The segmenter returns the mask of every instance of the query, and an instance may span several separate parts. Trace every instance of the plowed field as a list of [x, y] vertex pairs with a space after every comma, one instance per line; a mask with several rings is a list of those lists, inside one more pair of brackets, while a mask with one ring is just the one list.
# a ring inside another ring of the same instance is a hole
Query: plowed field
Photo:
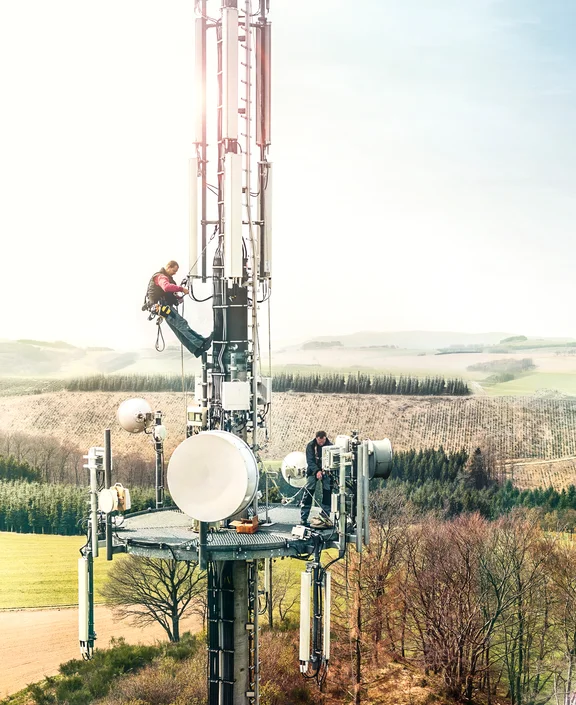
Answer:
[[[441, 446], [448, 450], [471, 447], [487, 436], [505, 459], [556, 459], [576, 455], [576, 399], [547, 399], [539, 397], [433, 397], [365, 396], [277, 393], [271, 411], [271, 439], [267, 443], [261, 438], [264, 458], [279, 459], [292, 450], [303, 448], [316, 430], [323, 429], [330, 435], [358, 430], [364, 437], [389, 437], [397, 450]], [[93, 445], [102, 445], [104, 428], [111, 427], [114, 452], [132, 452], [154, 457], [149, 438], [142, 435], [132, 436], [120, 429], [115, 420], [116, 409], [128, 394], [97, 392], [88, 393], [58, 392], [30, 396], [0, 397], [0, 430], [51, 436], [74, 443], [84, 451]], [[168, 455], [185, 435], [185, 402], [183, 394], [171, 393], [145, 394], [152, 407], [163, 411], [168, 432], [167, 449]]]

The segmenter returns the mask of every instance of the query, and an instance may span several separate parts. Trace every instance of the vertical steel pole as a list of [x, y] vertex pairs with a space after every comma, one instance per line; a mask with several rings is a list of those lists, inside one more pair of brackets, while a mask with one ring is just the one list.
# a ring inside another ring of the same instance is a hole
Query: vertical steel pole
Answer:
[[207, 560], [206, 550], [207, 548], [207, 536], [208, 524], [204, 522], [200, 522], [199, 531], [199, 564], [200, 570], [206, 570], [208, 561]]
[[271, 557], [265, 559], [265, 563], [267, 594], [268, 620], [269, 628], [273, 630], [273, 560]]
[[207, 256], [206, 252], [207, 240], [207, 126], [207, 117], [206, 113], [207, 101], [206, 71], [207, 61], [206, 32], [207, 0], [201, 0], [200, 5], [202, 17], [201, 16], [202, 36], [201, 65], [201, 73], [202, 77], [201, 84], [202, 117], [201, 124], [201, 144], [200, 148], [201, 166], [201, 178], [202, 182], [201, 193], [201, 243], [202, 247], [201, 262], [201, 268], [202, 282], [206, 282], [207, 274]]
[[[112, 457], [111, 444], [111, 429], [105, 429], [104, 456], [104, 484], [106, 489], [111, 488]], [[112, 532], [112, 520], [111, 513], [106, 513], [106, 557], [109, 562], [113, 559]]]

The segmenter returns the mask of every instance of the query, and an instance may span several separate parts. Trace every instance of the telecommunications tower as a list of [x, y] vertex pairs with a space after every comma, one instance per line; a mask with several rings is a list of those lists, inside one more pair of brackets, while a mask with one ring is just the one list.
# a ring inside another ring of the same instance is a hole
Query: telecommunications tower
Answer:
[[[322, 453], [323, 468], [332, 475], [331, 528], [315, 530], [299, 525], [299, 508], [290, 505], [258, 506], [259, 446], [267, 437], [272, 391], [271, 378], [261, 375], [259, 355], [259, 309], [270, 300], [272, 267], [272, 165], [268, 158], [271, 141], [271, 26], [269, 20], [269, 0], [196, 0], [195, 39], [195, 154], [190, 160], [190, 258], [187, 285], [194, 300], [212, 302], [214, 332], [211, 352], [202, 357], [202, 375], [197, 379], [194, 405], [187, 408], [186, 436], [173, 452], [167, 470], [167, 487], [179, 510], [164, 508], [164, 428], [161, 414], [142, 399], [128, 399], [118, 410], [118, 422], [128, 433], [149, 433], [156, 449], [156, 509], [146, 513], [122, 515], [130, 507], [129, 491], [119, 483], [112, 485], [112, 456], [109, 431], [102, 447], [92, 447], [87, 455], [91, 492], [88, 540], [79, 562], [80, 647], [84, 656], [90, 658], [96, 638], [93, 615], [93, 561], [101, 545], [110, 561], [115, 553], [197, 562], [207, 573], [208, 635], [208, 705], [246, 705], [259, 703], [258, 622], [261, 602], [269, 601], [273, 559], [280, 557], [306, 558], [301, 584], [300, 671], [309, 678], [324, 679], [330, 655], [330, 573], [322, 563], [322, 550], [332, 547], [340, 559], [351, 543], [359, 552], [369, 539], [368, 484], [371, 477], [388, 477], [392, 454], [389, 440], [362, 440], [356, 431], [340, 437]], [[289, 453], [281, 467], [285, 481], [303, 491], [307, 463], [301, 452]]]

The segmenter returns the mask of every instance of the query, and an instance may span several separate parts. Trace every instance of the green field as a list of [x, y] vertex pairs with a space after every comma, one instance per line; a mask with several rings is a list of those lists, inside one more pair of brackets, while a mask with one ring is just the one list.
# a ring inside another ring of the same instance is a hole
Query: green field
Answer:
[[576, 374], [566, 373], [562, 373], [534, 372], [536, 373], [522, 376], [508, 382], [501, 383], [485, 387], [486, 393], [490, 395], [498, 396], [529, 395], [533, 394], [539, 390], [552, 390], [569, 395], [576, 395]]
[[[13, 608], [32, 608], [69, 605], [77, 604], [77, 560], [79, 556], [79, 549], [85, 542], [84, 537], [70, 537], [51, 535], [21, 534], [0, 532], [0, 609]], [[96, 601], [100, 601], [98, 590], [102, 585], [112, 564], [101, 555], [96, 561], [95, 579]]]
[[[0, 532], [0, 609], [23, 608], [35, 608], [70, 605], [77, 604], [77, 560], [79, 556], [78, 550], [84, 543], [83, 537], [71, 537]], [[291, 602], [299, 593], [300, 586], [299, 575], [303, 568], [299, 561], [279, 561], [275, 561], [274, 573], [278, 586], [288, 580], [287, 601]], [[107, 561], [101, 554], [95, 563], [95, 576], [96, 602], [102, 602], [97, 590], [103, 585], [112, 563]], [[122, 560], [123, 556], [115, 556], [114, 561]], [[290, 612], [295, 615], [296, 605]]]

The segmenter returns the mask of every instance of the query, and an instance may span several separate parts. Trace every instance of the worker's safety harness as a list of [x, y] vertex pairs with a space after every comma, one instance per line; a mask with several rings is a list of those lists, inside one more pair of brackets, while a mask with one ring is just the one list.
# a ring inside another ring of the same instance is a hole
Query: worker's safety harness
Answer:
[[158, 275], [163, 275], [167, 277], [170, 283], [176, 285], [174, 280], [163, 267], [161, 270], [153, 274], [149, 281], [141, 310], [148, 312], [148, 320], [154, 320], [156, 317], [157, 331], [157, 335], [155, 345], [155, 349], [159, 352], [165, 351], [165, 343], [163, 334], [161, 328], [161, 324], [165, 317], [171, 313], [171, 307], [177, 307], [181, 300], [172, 292], [166, 292], [157, 284], [155, 280]]

